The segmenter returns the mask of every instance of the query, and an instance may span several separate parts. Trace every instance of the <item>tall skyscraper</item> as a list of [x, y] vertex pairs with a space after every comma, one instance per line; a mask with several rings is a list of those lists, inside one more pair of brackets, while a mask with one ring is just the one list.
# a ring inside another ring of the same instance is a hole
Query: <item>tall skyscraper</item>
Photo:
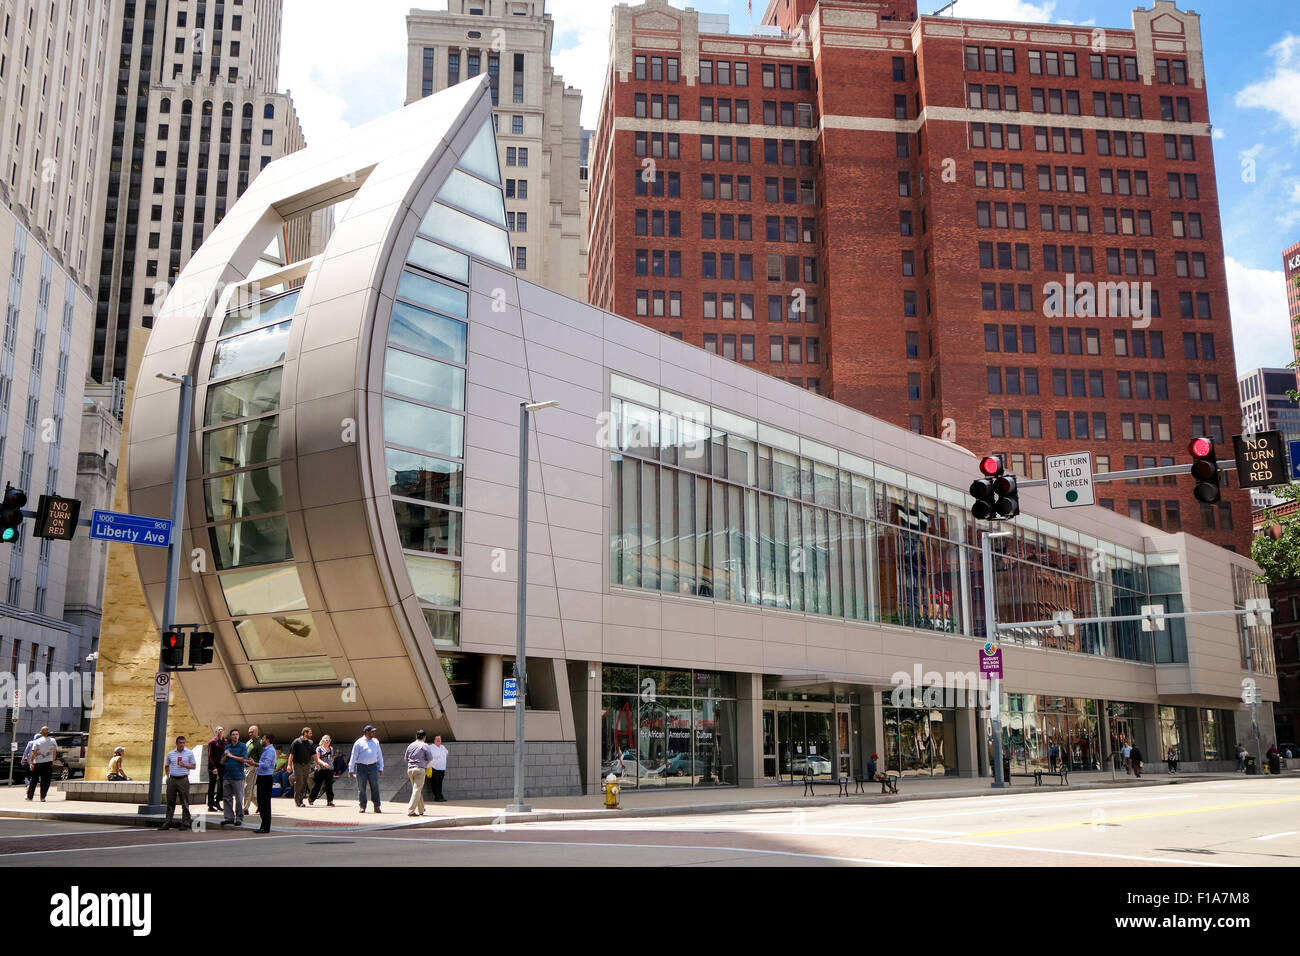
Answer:
[[[110, 31], [117, 58], [111, 129], [110, 156], [99, 187], [106, 197], [99, 257], [91, 375], [97, 381], [132, 380], [132, 331], [151, 328], [154, 305], [186, 261], [258, 172], [274, 159], [300, 148], [305, 142], [289, 96], [277, 92], [282, 0], [180, 0], [170, 3], [147, 0], [118, 0]], [[305, 222], [294, 229], [291, 240], [305, 248], [309, 233]]]
[[[612, 10], [609, 74], [591, 152], [590, 302], [914, 430], [1003, 456], [1012, 472], [1042, 478], [1046, 454], [1092, 450], [1097, 471], [1186, 462], [1188, 440], [1202, 432], [1224, 443], [1239, 417], [1199, 18], [1166, 0], [1134, 13], [1131, 28], [1084, 28], [918, 16], [913, 0], [773, 0], [755, 34], [729, 34], [726, 19], [651, 1]], [[1187, 530], [1244, 551], [1249, 537], [1247, 496], [1233, 485], [1214, 506], [1195, 503], [1189, 478], [1098, 485], [1098, 503], [1167, 530]]]
[[587, 231], [585, 183], [582, 177], [581, 91], [566, 86], [550, 65], [554, 25], [543, 0], [449, 0], [447, 11], [412, 10], [407, 19], [408, 43], [407, 104], [486, 71], [490, 78], [500, 156], [505, 178], [506, 224], [510, 232], [513, 262], [519, 275], [581, 300], [587, 295]]
[[1300, 344], [1296, 341], [1300, 333], [1300, 241], [1286, 248], [1283, 253], [1283, 274], [1286, 285], [1287, 305], [1291, 331], [1293, 354], [1296, 360], [1300, 362]]
[[[26, 2], [15, 0], [0, 7], [0, 258], [8, 275], [0, 353], [0, 478], [28, 494], [28, 510], [36, 509], [41, 494], [74, 497], [79, 489], [78, 439], [83, 430], [83, 400], [93, 308], [93, 243], [102, 208], [97, 175], [102, 165], [106, 62], [111, 53], [109, 4]], [[85, 659], [94, 642], [101, 583], [73, 569], [84, 543], [34, 538], [30, 519], [12, 543], [0, 545], [0, 668], [20, 680], [31, 674], [44, 685], [40, 694], [24, 695], [16, 716], [7, 698], [0, 735], [6, 750], [14, 734], [27, 740], [43, 723], [58, 731], [81, 727], [80, 701], [67, 699], [68, 681], [52, 679], [92, 669]], [[116, 420], [105, 426], [116, 451]]]
[[[90, 375], [99, 382], [123, 381], [128, 411], [137, 385], [137, 369], [158, 307], [186, 263], [260, 171], [273, 161], [304, 146], [304, 139], [290, 96], [277, 92], [282, 0], [117, 0], [109, 32], [118, 58], [109, 162], [101, 178], [106, 204], [98, 261], [99, 274]], [[99, 649], [102, 668], [113, 670], [105, 681], [104, 718], [97, 726], [113, 727], [122, 740], [91, 735], [92, 772], [106, 760], [114, 742], [148, 753], [152, 706], [147, 689], [158, 661], [159, 637], [130, 548], [114, 545], [105, 564], [106, 596]], [[329, 233], [328, 210], [290, 217], [257, 267], [266, 271], [319, 249]], [[187, 699], [178, 689], [171, 704], [174, 725], [194, 729]], [[124, 482], [116, 483], [114, 510], [131, 511]]]

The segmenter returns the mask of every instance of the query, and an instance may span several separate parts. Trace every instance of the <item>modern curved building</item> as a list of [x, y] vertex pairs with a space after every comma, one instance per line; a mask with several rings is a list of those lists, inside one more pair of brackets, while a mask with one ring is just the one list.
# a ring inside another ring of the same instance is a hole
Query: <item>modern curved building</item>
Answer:
[[[611, 768], [637, 787], [751, 784], [858, 770], [874, 750], [905, 773], [987, 773], [986, 728], [974, 701], [953, 693], [976, 667], [984, 620], [978, 530], [967, 514], [974, 459], [960, 448], [896, 428], [723, 358], [517, 279], [512, 270], [486, 76], [416, 102], [329, 145], [307, 148], [269, 165], [193, 257], [157, 318], [138, 377], [130, 423], [128, 479], [132, 513], [168, 513], [178, 389], [157, 374], [195, 376], [178, 621], [205, 623], [218, 633], [216, 663], [178, 677], [199, 721], [295, 732], [304, 722], [346, 741], [370, 722], [395, 746], [419, 726], [452, 740], [451, 796], [508, 794], [513, 715], [499, 704], [513, 654], [519, 403], [558, 400], [536, 416], [530, 459], [528, 727], [531, 794], [591, 791]], [[1083, 627], [1071, 636], [1026, 629], [1005, 647], [1005, 738], [1014, 762], [1036, 766], [1054, 745], [1081, 769], [1101, 767], [1119, 738], [1179, 746], [1184, 761], [1221, 759], [1240, 734], [1244, 630], [1228, 616], [1148, 634], [1129, 624]], [[1155, 602], [1177, 610], [1238, 606], [1257, 593], [1249, 561], [1190, 536], [1163, 533], [1095, 507], [1052, 514], [1043, 497], [1027, 490], [994, 569], [1000, 621], [1043, 620], [1055, 610], [1122, 614]], [[346, 199], [350, 200], [321, 256], [270, 271], [258, 259], [289, 217]], [[163, 603], [164, 551], [136, 549], [141, 579], [156, 619]], [[1270, 659], [1256, 662], [1264, 700], [1277, 699]]]

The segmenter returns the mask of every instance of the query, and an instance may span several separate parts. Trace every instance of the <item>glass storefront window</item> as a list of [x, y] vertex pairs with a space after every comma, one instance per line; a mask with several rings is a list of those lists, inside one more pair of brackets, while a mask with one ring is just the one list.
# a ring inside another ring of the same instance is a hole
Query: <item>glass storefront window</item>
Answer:
[[462, 464], [408, 452], [399, 449], [389, 448], [385, 450], [389, 488], [392, 495], [423, 500], [438, 504], [457, 506], [462, 505]]
[[732, 698], [691, 696], [692, 687], [712, 690], [726, 683], [722, 675], [667, 669], [644, 669], [606, 665], [603, 670], [601, 778], [613, 772], [624, 786], [647, 788], [733, 784], [737, 782], [736, 740], [736, 701]]

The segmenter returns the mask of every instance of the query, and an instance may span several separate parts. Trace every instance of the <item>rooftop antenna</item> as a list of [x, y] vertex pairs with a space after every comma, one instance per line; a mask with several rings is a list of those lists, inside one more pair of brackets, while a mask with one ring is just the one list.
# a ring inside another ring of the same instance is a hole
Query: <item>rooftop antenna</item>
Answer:
[[[932, 16], [937, 16], [942, 14], [946, 11], [952, 10], [956, 6], [957, 0], [950, 0], [952, 1], [933, 13]], [[952, 15], [955, 17], [955, 11]]]

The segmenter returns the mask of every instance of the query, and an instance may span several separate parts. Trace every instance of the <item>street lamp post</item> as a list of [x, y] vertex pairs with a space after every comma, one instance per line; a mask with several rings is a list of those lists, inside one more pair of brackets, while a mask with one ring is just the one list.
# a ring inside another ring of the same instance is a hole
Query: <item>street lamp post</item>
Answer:
[[[181, 553], [185, 490], [188, 455], [188, 438], [192, 412], [194, 378], [188, 374], [170, 375], [159, 373], [157, 377], [180, 385], [171, 507], [171, 535], [168, 545], [167, 566], [161, 629], [164, 633], [174, 627]], [[148, 796], [145, 805], [139, 808], [141, 813], [159, 812], [162, 808], [162, 764], [166, 750], [168, 700], [155, 701], [154, 729], [152, 744]], [[159, 659], [159, 671], [167, 669], [160, 640]]]
[[508, 812], [522, 813], [532, 811], [524, 802], [526, 669], [526, 628], [528, 505], [529, 413], [558, 405], [555, 400], [534, 403], [520, 402], [517, 565], [516, 652], [514, 671], [516, 680], [513, 802], [506, 808]]

